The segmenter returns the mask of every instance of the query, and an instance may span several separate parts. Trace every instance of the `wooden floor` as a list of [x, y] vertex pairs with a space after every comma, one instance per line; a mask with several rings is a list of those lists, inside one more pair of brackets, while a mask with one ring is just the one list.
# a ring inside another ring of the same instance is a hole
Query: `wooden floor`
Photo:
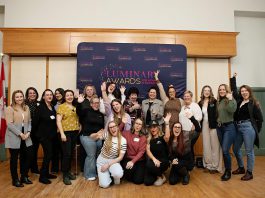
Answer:
[[192, 197], [204, 198], [227, 197], [236, 197], [234, 198], [242, 197], [255, 198], [253, 197], [265, 198], [265, 157], [256, 157], [254, 176], [253, 180], [246, 182], [240, 180], [240, 176], [233, 176], [229, 181], [225, 182], [220, 181], [221, 174], [213, 174], [205, 173], [203, 169], [195, 168], [191, 173], [190, 185], [184, 186], [180, 184], [172, 186], [167, 183], [159, 187], [152, 186], [136, 185], [123, 181], [122, 181], [121, 185], [115, 185], [107, 189], [99, 188], [97, 181], [86, 181], [81, 175], [75, 180], [71, 186], [65, 186], [62, 181], [62, 176], [60, 173], [58, 178], [52, 181], [52, 184], [46, 185], [39, 183], [37, 175], [30, 175], [31, 180], [33, 181], [33, 185], [27, 185], [22, 188], [17, 188], [12, 186], [11, 183], [9, 168], [9, 162], [0, 162], [0, 197], [23, 197], [27, 198], [32, 197], [74, 197], [117, 198], [128, 198], [130, 197], [135, 198], [139, 197], [142, 198], [149, 197], [147, 198]]

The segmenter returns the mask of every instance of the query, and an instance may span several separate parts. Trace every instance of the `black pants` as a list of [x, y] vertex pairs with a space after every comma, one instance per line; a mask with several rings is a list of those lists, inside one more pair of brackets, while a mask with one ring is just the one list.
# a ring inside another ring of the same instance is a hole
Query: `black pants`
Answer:
[[188, 174], [188, 171], [186, 167], [181, 165], [172, 165], [169, 176], [169, 184], [173, 185], [177, 183], [179, 180], [180, 182], [180, 179]]
[[123, 168], [124, 172], [124, 178], [129, 181], [134, 183], [135, 184], [142, 184], [144, 182], [145, 168], [146, 162], [145, 160], [139, 161], [137, 161], [134, 165], [132, 169], [126, 169], [127, 162], [131, 161], [131, 159], [126, 158], [121, 161], [121, 164]]
[[40, 143], [37, 137], [34, 137], [36, 136], [32, 133], [31, 137], [33, 145], [32, 151], [33, 149], [32, 161], [30, 163], [30, 168], [31, 172], [38, 172], [39, 168], [38, 167], [38, 151]]
[[31, 159], [32, 161], [33, 151], [33, 146], [26, 147], [25, 141], [23, 140], [21, 140], [21, 142], [20, 149], [9, 149], [10, 153], [10, 168], [11, 176], [13, 181], [18, 179], [17, 165], [18, 161], [18, 157], [19, 155], [20, 165], [20, 171], [21, 177], [27, 177], [28, 175], [29, 168], [30, 164]]
[[63, 133], [65, 133], [67, 140], [67, 141], [61, 143], [62, 147], [63, 156], [62, 161], [62, 172], [65, 173], [70, 172], [71, 168], [71, 164], [74, 148], [75, 148], [78, 135], [78, 131], [66, 131]]
[[40, 172], [40, 178], [47, 178], [49, 173], [49, 165], [52, 158], [53, 152], [53, 143], [52, 145], [53, 141], [52, 138], [45, 138], [41, 140], [40, 141], [40, 142], [42, 146], [44, 154], [43, 159], [42, 166]]
[[196, 143], [200, 135], [200, 132], [194, 131], [194, 133], [191, 137], [191, 150], [193, 162], [195, 162], [194, 146]]
[[168, 169], [169, 165], [169, 161], [167, 160], [160, 160], [159, 158], [159, 161], [161, 161], [160, 167], [156, 167], [153, 161], [149, 159], [148, 158], [146, 165], [144, 181], [144, 184], [148, 186], [151, 185], [153, 185], [155, 181], [156, 181], [158, 176], [162, 176], [163, 173]]
[[52, 164], [51, 168], [51, 172], [59, 172], [60, 169], [61, 171], [60, 164], [62, 165], [62, 149], [60, 141], [60, 133], [58, 133], [52, 140], [52, 158], [51, 160]]

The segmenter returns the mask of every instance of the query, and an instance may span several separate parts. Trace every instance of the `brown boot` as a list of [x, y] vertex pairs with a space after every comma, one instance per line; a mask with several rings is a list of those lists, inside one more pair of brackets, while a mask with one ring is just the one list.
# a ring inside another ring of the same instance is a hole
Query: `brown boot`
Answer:
[[232, 174], [236, 175], [241, 174], [245, 174], [245, 170], [244, 167], [239, 167], [239, 168], [233, 171]]
[[253, 177], [252, 172], [247, 171], [245, 175], [242, 177], [241, 176], [241, 180], [246, 181], [253, 179]]

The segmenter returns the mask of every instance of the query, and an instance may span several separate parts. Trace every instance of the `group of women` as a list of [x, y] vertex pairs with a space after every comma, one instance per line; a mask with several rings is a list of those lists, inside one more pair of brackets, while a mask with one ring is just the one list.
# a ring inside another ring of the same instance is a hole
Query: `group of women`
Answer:
[[[11, 104], [6, 110], [7, 129], [5, 143], [10, 152], [10, 168], [12, 179], [12, 184], [17, 187], [22, 187], [26, 184], [32, 184], [28, 174], [30, 168], [32, 173], [40, 174], [39, 181], [44, 184], [50, 184], [52, 179], [57, 178], [56, 174], [61, 169], [64, 184], [71, 185], [76, 176], [71, 171], [72, 154], [78, 139], [84, 152], [80, 157], [84, 159], [81, 164], [85, 179], [92, 182], [98, 178], [99, 187], [106, 188], [113, 184], [119, 184], [121, 177], [136, 184], [154, 185], [159, 186], [166, 182], [165, 172], [170, 166], [169, 183], [173, 185], [181, 181], [183, 185], [188, 185], [190, 178], [189, 172], [194, 168], [194, 146], [202, 130], [203, 142], [203, 164], [206, 170], [212, 173], [223, 172], [222, 164], [224, 159], [225, 170], [220, 180], [226, 181], [231, 178], [231, 159], [229, 151], [232, 145], [238, 164], [238, 168], [232, 174], [244, 174], [242, 180], [248, 180], [253, 179], [254, 155], [254, 144], [258, 145], [258, 134], [261, 130], [263, 119], [259, 104], [254, 97], [251, 88], [245, 85], [241, 86], [238, 94], [236, 87], [236, 74], [231, 79], [231, 86], [233, 90], [233, 95], [227, 85], [223, 84], [219, 86], [217, 100], [214, 96], [210, 86], [204, 86], [201, 93], [201, 99], [198, 104], [192, 101], [193, 93], [185, 90], [183, 99], [177, 98], [175, 89], [171, 84], [166, 93], [162, 84], [159, 80], [159, 70], [154, 75], [158, 87], [151, 87], [148, 92], [148, 98], [140, 102], [138, 96], [140, 91], [134, 87], [130, 87], [125, 98], [125, 86], [118, 89], [114, 83], [107, 85], [104, 81], [101, 86], [102, 99], [98, 97], [94, 85], [86, 85], [83, 94], [77, 95], [71, 90], [56, 89], [55, 95], [51, 89], [46, 89], [38, 102], [38, 92], [34, 87], [27, 88], [26, 98], [21, 90], [13, 91]], [[44, 154], [41, 169], [38, 169], [37, 156], [39, 144], [41, 144]], [[247, 159], [247, 172], [245, 170], [240, 149], [243, 143], [245, 144]], [[17, 169], [18, 155], [20, 159], [20, 179], [18, 176]], [[157, 98], [158, 90], [160, 94], [161, 100]]]

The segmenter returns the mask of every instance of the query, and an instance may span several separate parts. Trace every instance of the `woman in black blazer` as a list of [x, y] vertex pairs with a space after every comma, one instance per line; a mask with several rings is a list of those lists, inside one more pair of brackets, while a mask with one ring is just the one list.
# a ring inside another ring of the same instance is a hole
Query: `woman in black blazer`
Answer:
[[42, 166], [40, 171], [40, 175], [39, 182], [46, 184], [50, 184], [52, 182], [48, 179], [53, 179], [57, 177], [54, 175], [49, 174], [49, 164], [52, 157], [53, 145], [52, 143], [54, 138], [56, 138], [57, 133], [56, 118], [56, 112], [53, 105], [52, 106], [53, 97], [53, 93], [50, 89], [46, 89], [43, 93], [42, 96], [40, 106], [37, 108], [35, 117], [33, 121], [33, 127], [36, 133], [36, 136], [39, 140], [43, 148], [44, 155], [43, 160]]

